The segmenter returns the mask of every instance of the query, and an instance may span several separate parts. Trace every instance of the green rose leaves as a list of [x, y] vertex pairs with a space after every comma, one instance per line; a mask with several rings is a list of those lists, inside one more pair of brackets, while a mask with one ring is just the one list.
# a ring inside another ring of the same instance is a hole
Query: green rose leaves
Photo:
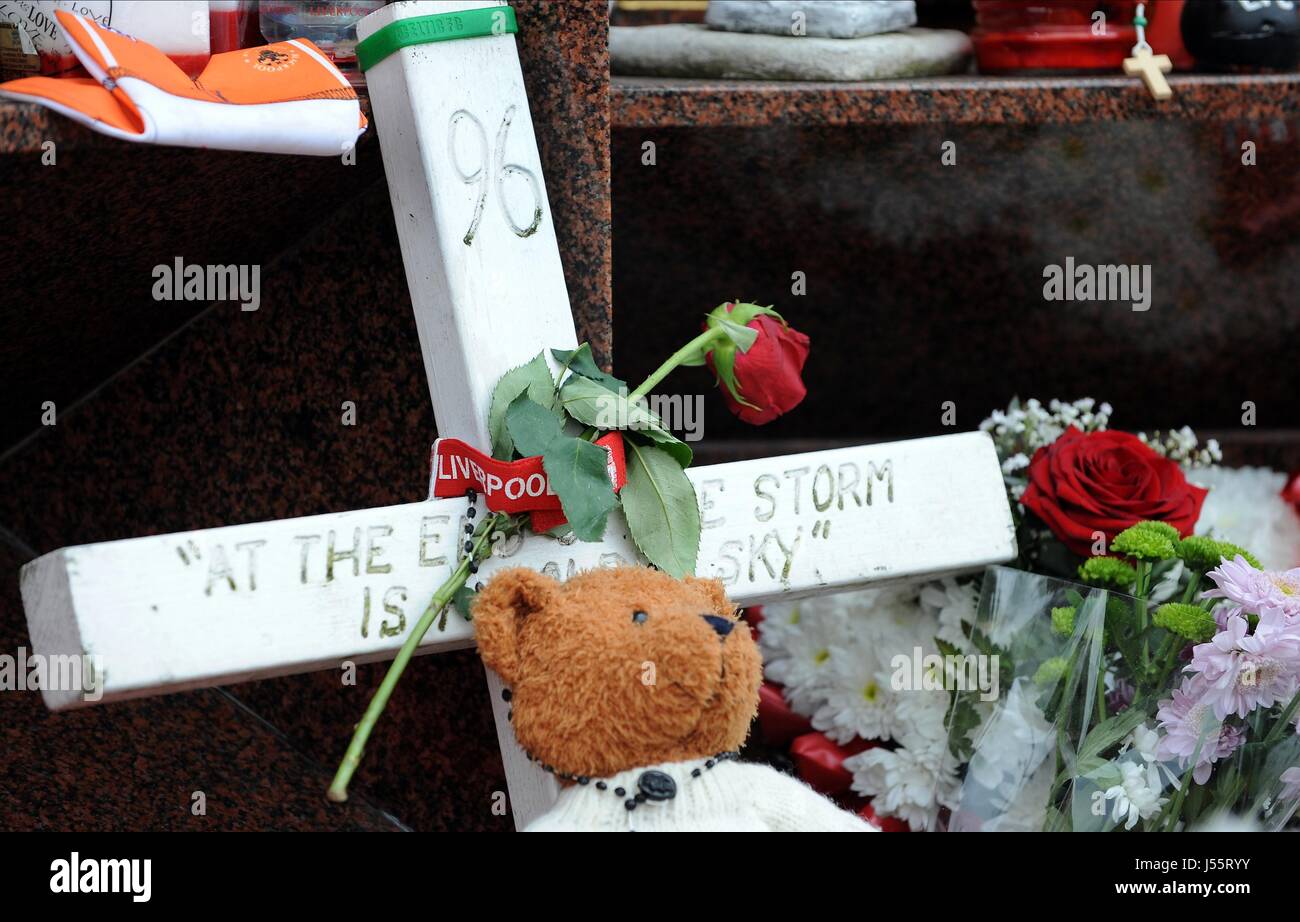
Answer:
[[[551, 488], [559, 498], [568, 526], [579, 540], [596, 541], [603, 537], [610, 512], [622, 506], [633, 542], [649, 562], [677, 578], [694, 573], [700, 538], [700, 516], [694, 488], [685, 472], [693, 453], [636, 394], [629, 395], [626, 384], [598, 368], [586, 343], [574, 350], [551, 350], [560, 371], [560, 384], [556, 385], [543, 352], [502, 377], [494, 392], [489, 418], [493, 457], [504, 460], [540, 455]], [[622, 433], [628, 478], [617, 495], [609, 478], [607, 449], [592, 443], [612, 430]]]

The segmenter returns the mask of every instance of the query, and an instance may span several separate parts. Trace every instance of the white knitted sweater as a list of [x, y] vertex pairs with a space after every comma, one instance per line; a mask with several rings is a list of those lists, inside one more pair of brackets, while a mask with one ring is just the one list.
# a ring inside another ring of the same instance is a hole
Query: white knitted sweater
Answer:
[[[840, 808], [801, 782], [766, 765], [724, 761], [707, 770], [703, 759], [635, 768], [603, 780], [607, 788], [599, 790], [594, 782], [566, 787], [551, 810], [528, 825], [527, 831], [877, 831], [870, 824]], [[677, 787], [673, 799], [640, 803], [631, 811], [624, 802], [638, 791], [637, 779], [645, 772], [654, 770], [670, 775]], [[696, 778], [690, 774], [695, 768], [702, 770]], [[617, 787], [625, 790], [623, 797], [616, 794]]]

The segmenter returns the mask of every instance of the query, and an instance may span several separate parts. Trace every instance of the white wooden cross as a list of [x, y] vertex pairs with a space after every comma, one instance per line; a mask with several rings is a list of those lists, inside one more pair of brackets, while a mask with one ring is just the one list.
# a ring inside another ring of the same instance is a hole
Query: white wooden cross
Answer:
[[[449, 499], [69, 547], [47, 554], [23, 568], [22, 589], [33, 649], [44, 655], [94, 655], [102, 666], [103, 702], [391, 658], [456, 559], [466, 501]], [[368, 71], [371, 97], [439, 432], [487, 448], [489, 395], [501, 374], [545, 349], [574, 347], [575, 333], [513, 34], [418, 45], [397, 52]], [[925, 578], [978, 569], [1015, 556], [1013, 525], [992, 443], [980, 432], [691, 468], [704, 526], [697, 573], [721, 577], [740, 605], [842, 590], [880, 581]], [[550, 537], [530, 537], [484, 564], [481, 580], [503, 565], [528, 565], [565, 577], [580, 569], [638, 559], [617, 512], [603, 542], [563, 544]], [[514, 740], [496, 676], [488, 677], [515, 822], [521, 827], [549, 806], [556, 794], [553, 778], [529, 764]], [[361, 22], [361, 38], [395, 19], [494, 5], [493, 0], [390, 4]], [[472, 625], [453, 615], [444, 631], [430, 630], [421, 653], [472, 646]], [[44, 698], [52, 710], [87, 704], [80, 692], [47, 690]], [[413, 464], [427, 452], [411, 444]]]

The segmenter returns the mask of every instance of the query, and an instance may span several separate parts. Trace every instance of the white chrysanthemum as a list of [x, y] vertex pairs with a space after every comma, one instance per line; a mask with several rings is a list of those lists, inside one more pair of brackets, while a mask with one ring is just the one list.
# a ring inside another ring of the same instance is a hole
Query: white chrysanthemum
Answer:
[[843, 611], [832, 607], [804, 604], [789, 612], [779, 610], [785, 606], [771, 606], [777, 610], [777, 621], [786, 623], [775, 640], [768, 641], [766, 609], [762, 633], [766, 662], [765, 673], [768, 678], [783, 685], [785, 697], [793, 710], [809, 717], [825, 702], [831, 679], [830, 663], [833, 651], [849, 646], [851, 642], [848, 620]]
[[[1047, 809], [1051, 799], [1052, 787], [1056, 771], [1052, 760], [1045, 760], [1023, 785], [1014, 801], [996, 815], [978, 823], [976, 828], [985, 832], [1038, 832], [1043, 830], [1047, 817]], [[954, 831], [963, 831], [958, 827], [954, 827]]]
[[887, 648], [880, 659], [886, 664], [894, 653], [910, 651], [910, 646], [925, 638], [925, 623], [919, 616], [916, 586], [901, 586], [842, 593], [816, 600], [836, 607], [849, 619], [851, 632], [856, 641], [865, 645]]
[[1267, 569], [1285, 570], [1300, 564], [1300, 518], [1280, 494], [1286, 483], [1286, 476], [1267, 468], [1255, 467], [1230, 468], [1222, 467], [1189, 471], [1188, 480], [1209, 490], [1196, 527], [1196, 534], [1204, 534], [1239, 545], [1252, 552]]
[[974, 652], [963, 626], [974, 623], [978, 605], [978, 595], [972, 582], [960, 583], [950, 577], [940, 581], [927, 584], [920, 592], [920, 604], [923, 610], [931, 614], [937, 619], [938, 629], [936, 633], [937, 637], [965, 652]]
[[1166, 784], [1179, 785], [1179, 777], [1159, 755], [1158, 750], [1161, 737], [1158, 731], [1142, 723], [1135, 728], [1125, 740], [1119, 751], [1120, 755], [1131, 752], [1138, 757], [1143, 765], [1156, 767], [1162, 788]]
[[824, 732], [838, 743], [845, 744], [857, 737], [870, 740], [891, 739], [894, 733], [894, 714], [897, 693], [891, 687], [889, 665], [881, 662], [882, 649], [860, 643], [832, 651], [830, 679], [825, 701], [812, 717], [813, 727]]
[[892, 726], [893, 696], [888, 668], [894, 653], [910, 653], [934, 627], [932, 620], [921, 616], [914, 587], [893, 587], [817, 597], [791, 606], [772, 606], [779, 628], [772, 639], [763, 642], [768, 678], [786, 685], [786, 698], [797, 712], [813, 717], [813, 725], [843, 744], [857, 736], [870, 739], [889, 739]]
[[999, 801], [1008, 804], [1013, 803], [1045, 758], [1052, 752], [1055, 740], [1054, 731], [1035, 702], [1032, 686], [1023, 679], [1017, 679], [1004, 700], [985, 724], [974, 743], [975, 751], [970, 762], [970, 772], [973, 778]]
[[786, 648], [789, 640], [800, 632], [802, 617], [802, 609], [799, 602], [770, 604], [763, 607], [763, 619], [759, 634], [759, 645], [765, 661], [778, 658], [787, 655]]
[[858, 794], [873, 798], [872, 807], [878, 816], [892, 816], [904, 820], [914, 830], [922, 830], [932, 827], [941, 806], [952, 806], [957, 788], [956, 760], [950, 756], [941, 760], [937, 768], [930, 761], [905, 747], [890, 751], [882, 747], [868, 750], [845, 760], [844, 767], [853, 773], [852, 789]]
[[1140, 819], [1147, 819], [1158, 814], [1169, 799], [1159, 795], [1162, 787], [1154, 765], [1144, 766], [1132, 761], [1125, 761], [1117, 764], [1121, 779], [1120, 783], [1109, 788], [1104, 793], [1105, 800], [1113, 802], [1112, 819], [1117, 823], [1123, 821], [1126, 829], [1132, 829]]
[[950, 693], [942, 689], [914, 689], [897, 693], [895, 709], [895, 725], [894, 738], [923, 758], [928, 758], [936, 771], [948, 746], [948, 728], [946, 724], [947, 713], [950, 702]]

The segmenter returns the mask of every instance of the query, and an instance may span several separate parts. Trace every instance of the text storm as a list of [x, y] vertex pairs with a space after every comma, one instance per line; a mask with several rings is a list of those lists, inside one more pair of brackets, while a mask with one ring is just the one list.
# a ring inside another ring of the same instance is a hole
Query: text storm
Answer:
[[801, 463], [807, 456], [771, 460], [769, 469], [742, 482], [714, 477], [697, 482], [704, 533], [700, 574], [717, 577], [730, 587], [773, 582], [787, 588], [793, 580], [823, 582], [818, 561], [835, 553], [834, 547], [865, 541], [871, 528], [889, 522], [888, 509], [896, 503], [896, 465], [891, 458], [839, 457], [828, 463]]

